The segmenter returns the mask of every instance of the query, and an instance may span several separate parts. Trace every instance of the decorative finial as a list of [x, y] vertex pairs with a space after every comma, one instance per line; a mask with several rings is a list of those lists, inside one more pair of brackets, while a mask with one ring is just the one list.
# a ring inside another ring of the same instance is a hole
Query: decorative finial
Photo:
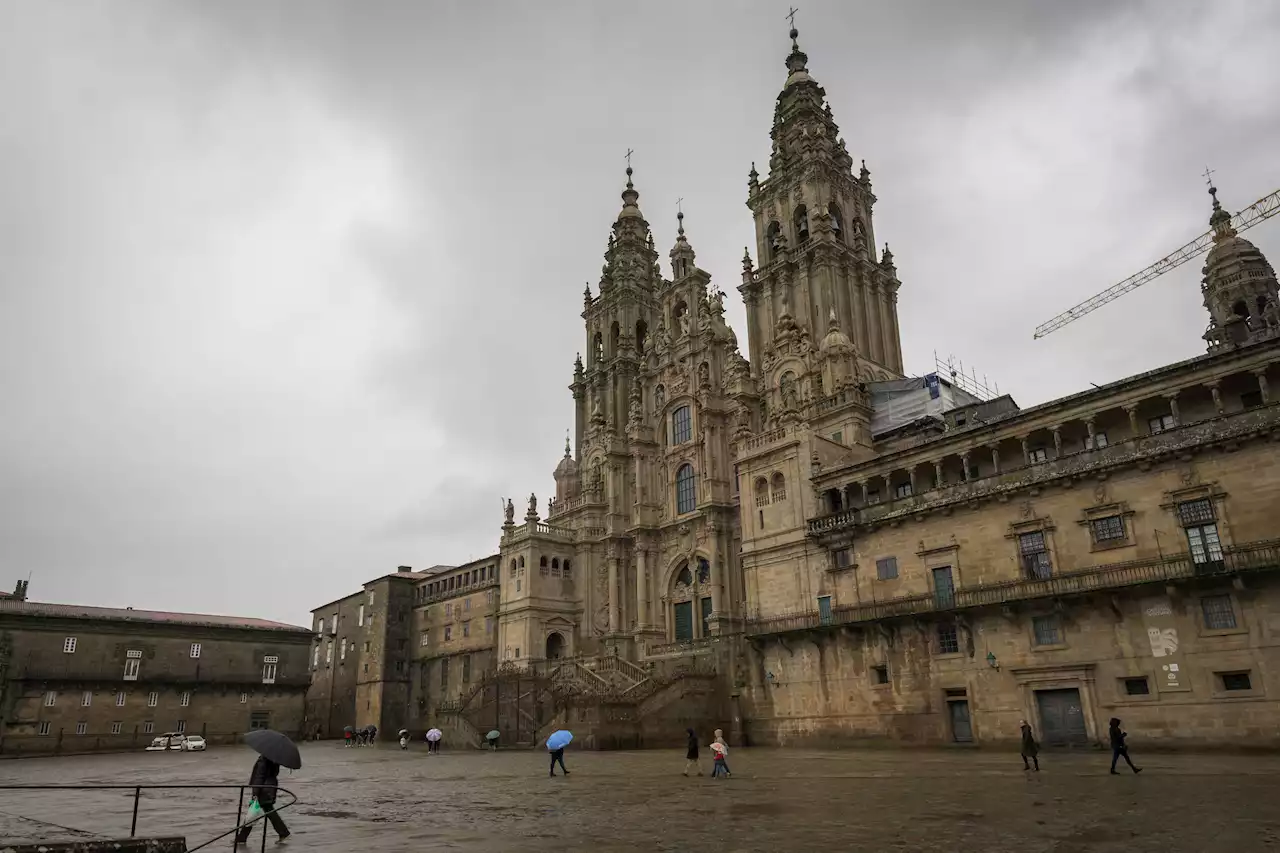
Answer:
[[565, 458], [569, 458], [571, 456], [570, 435], [570, 430], [566, 427], [565, 452]]
[[678, 237], [684, 237], [683, 221], [684, 215], [682, 211], [682, 207], [683, 197], [677, 199], [677, 211], [678, 229]]
[[742, 261], [743, 268], [745, 272], [751, 272], [753, 268], [753, 263], [747, 247], [744, 247], [744, 253]]
[[627, 180], [627, 188], [632, 188], [633, 186], [631, 178], [633, 173], [633, 170], [631, 164], [631, 158], [635, 150], [628, 148], [625, 153], [625, 157], [627, 164], [626, 170]]
[[829, 326], [834, 329], [838, 327], [838, 321], [836, 312], [834, 308], [835, 307], [831, 307], [829, 317]]
[[798, 12], [798, 9], [794, 7], [790, 7], [789, 13], [785, 16], [788, 20], [790, 25], [790, 36], [793, 41], [793, 47], [798, 48], [798, 44], [796, 44], [796, 40], [798, 37], [798, 31], [795, 26], [795, 16]]

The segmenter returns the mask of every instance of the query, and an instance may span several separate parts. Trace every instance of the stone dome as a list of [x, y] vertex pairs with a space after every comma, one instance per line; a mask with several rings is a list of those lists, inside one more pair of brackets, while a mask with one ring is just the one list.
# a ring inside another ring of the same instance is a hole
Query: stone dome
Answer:
[[842, 355], [854, 353], [856, 350], [850, 339], [840, 330], [834, 309], [831, 310], [828, 332], [822, 340], [820, 346], [820, 352], [825, 355]]

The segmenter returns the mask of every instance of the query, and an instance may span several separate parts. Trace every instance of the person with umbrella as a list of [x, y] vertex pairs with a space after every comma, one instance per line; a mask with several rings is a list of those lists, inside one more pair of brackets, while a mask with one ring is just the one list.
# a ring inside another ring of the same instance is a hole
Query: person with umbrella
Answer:
[[442, 732], [437, 728], [432, 727], [427, 733], [425, 737], [428, 743], [428, 754], [438, 754], [440, 741], [442, 737]]
[[[296, 745], [285, 735], [274, 730], [258, 729], [244, 735], [244, 742], [260, 754], [252, 770], [249, 784], [253, 787], [250, 811], [252, 815], [254, 801], [278, 834], [280, 843], [286, 841], [291, 834], [286, 824], [274, 808], [277, 794], [279, 768], [283, 766], [293, 769], [300, 769], [302, 765], [300, 755]], [[253, 830], [253, 819], [240, 827], [236, 837], [236, 844], [246, 844]]]
[[399, 742], [401, 750], [407, 750], [407, 746], [409, 737], [409, 732], [406, 728], [399, 731]]
[[547, 740], [547, 745], [550, 755], [550, 778], [555, 776], [555, 766], [558, 761], [565, 776], [570, 774], [565, 766], [563, 758], [565, 749], [572, 740], [572, 733], [566, 730], [558, 730], [550, 735]]
[[354, 727], [349, 725], [344, 727], [344, 748], [349, 748], [353, 745]]
[[500, 731], [496, 729], [487, 732], [486, 739], [491, 749], [496, 752], [498, 742], [500, 735]]

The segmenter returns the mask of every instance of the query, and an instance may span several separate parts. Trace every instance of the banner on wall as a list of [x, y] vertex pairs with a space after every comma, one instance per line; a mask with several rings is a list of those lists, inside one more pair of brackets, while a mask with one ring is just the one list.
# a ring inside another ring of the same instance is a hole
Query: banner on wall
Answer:
[[1144, 601], [1143, 611], [1146, 634], [1156, 666], [1156, 692], [1174, 692], [1191, 690], [1189, 677], [1184, 667], [1184, 660], [1180, 647], [1180, 640], [1173, 607], [1168, 598], [1155, 598]]

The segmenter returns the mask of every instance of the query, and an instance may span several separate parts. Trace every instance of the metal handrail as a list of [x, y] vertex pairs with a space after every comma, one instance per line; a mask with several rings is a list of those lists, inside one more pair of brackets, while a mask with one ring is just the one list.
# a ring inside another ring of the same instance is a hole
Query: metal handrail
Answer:
[[[68, 791], [83, 790], [133, 790], [133, 802], [130, 838], [136, 837], [140, 797], [142, 790], [197, 789], [237, 789], [239, 793], [237, 807], [236, 826], [194, 847], [187, 848], [189, 853], [202, 849], [254, 823], [240, 823], [244, 810], [244, 789], [271, 788], [290, 797], [290, 801], [282, 806], [274, 806], [270, 811], [279, 812], [297, 803], [298, 799], [294, 793], [280, 786], [256, 785], [173, 784], [163, 785], [46, 785], [18, 784], [14, 785], [0, 785], [0, 791], [11, 790], [64, 790]], [[261, 850], [265, 851], [267, 822], [265, 814], [256, 820], [263, 822]]]

